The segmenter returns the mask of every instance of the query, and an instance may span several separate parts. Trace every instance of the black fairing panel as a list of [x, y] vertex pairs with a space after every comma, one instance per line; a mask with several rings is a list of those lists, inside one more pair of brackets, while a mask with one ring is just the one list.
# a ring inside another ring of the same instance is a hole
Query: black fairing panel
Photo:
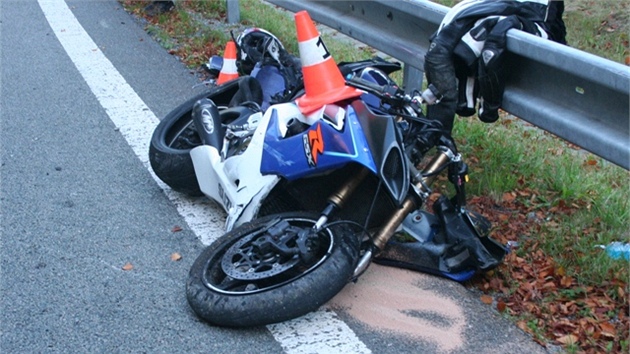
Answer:
[[391, 116], [378, 114], [374, 113], [362, 100], [356, 100], [351, 104], [354, 110], [364, 132], [366, 139], [379, 173], [379, 177], [394, 200], [400, 205], [405, 198], [407, 194], [409, 186], [409, 176], [407, 172], [407, 163], [403, 153], [402, 141], [402, 137], [394, 121]]

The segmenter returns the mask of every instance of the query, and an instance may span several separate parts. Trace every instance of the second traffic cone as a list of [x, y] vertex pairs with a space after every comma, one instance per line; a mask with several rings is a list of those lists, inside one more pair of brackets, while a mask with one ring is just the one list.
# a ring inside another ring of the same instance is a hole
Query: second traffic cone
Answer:
[[301, 112], [306, 115], [314, 112], [327, 104], [338, 102], [347, 99], [360, 96], [362, 92], [354, 88], [345, 85], [345, 81], [337, 65], [321, 39], [319, 34], [307, 11], [299, 11], [295, 16], [297, 35], [305, 89], [305, 94], [296, 100], [298, 106]]
[[226, 47], [223, 59], [223, 64], [219, 76], [217, 80], [217, 84], [220, 85], [228, 81], [235, 79], [239, 77], [236, 64], [236, 44], [232, 41], [228, 41]]

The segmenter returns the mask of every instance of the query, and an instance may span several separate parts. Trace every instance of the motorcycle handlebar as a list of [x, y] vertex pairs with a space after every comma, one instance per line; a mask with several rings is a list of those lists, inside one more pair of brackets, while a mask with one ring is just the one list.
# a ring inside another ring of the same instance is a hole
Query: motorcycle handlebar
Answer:
[[379, 96], [384, 95], [385, 91], [385, 86], [382, 86], [361, 78], [357, 76], [352, 76], [347, 82], [350, 86], [370, 92]]
[[347, 84], [353, 87], [360, 89], [377, 96], [383, 100], [391, 104], [398, 105], [404, 104], [408, 102], [409, 97], [405, 95], [403, 91], [397, 86], [391, 85], [386, 85], [382, 86], [361, 78], [357, 76], [354, 76], [347, 80]]
[[370, 81], [361, 78], [357, 76], [353, 76], [346, 81], [347, 85], [351, 86], [375, 95], [379, 97], [383, 101], [395, 107], [402, 107], [405, 105], [411, 106], [415, 111], [419, 111], [423, 100], [422, 96], [410, 96], [405, 94], [404, 91], [397, 86], [393, 85], [379, 85]]

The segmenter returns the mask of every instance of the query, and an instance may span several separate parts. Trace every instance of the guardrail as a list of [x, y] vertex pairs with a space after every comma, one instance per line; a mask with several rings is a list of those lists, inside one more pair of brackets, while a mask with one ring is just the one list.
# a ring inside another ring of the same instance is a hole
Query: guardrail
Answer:
[[[626, 169], [630, 169], [630, 67], [516, 30], [509, 30], [507, 46], [511, 69], [507, 79], [502, 109]], [[449, 8], [427, 1], [415, 0], [349, 0], [339, 1], [265, 0], [292, 12], [307, 10], [313, 20], [339, 31], [404, 63], [404, 84], [406, 88], [419, 88], [423, 79], [424, 56], [429, 45], [429, 38], [435, 31]]]

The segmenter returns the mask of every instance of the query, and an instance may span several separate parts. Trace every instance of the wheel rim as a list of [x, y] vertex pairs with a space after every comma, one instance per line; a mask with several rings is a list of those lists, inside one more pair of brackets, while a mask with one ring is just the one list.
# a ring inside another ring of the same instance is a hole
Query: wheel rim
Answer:
[[227, 276], [237, 280], [250, 281], [273, 277], [282, 273], [290, 269], [300, 261], [299, 257], [294, 256], [292, 257], [283, 256], [278, 253], [271, 250], [265, 251], [261, 251], [268, 237], [257, 233], [253, 233], [243, 237], [230, 247], [224, 254], [221, 260], [221, 267], [223, 271]]
[[[315, 238], [311, 238], [308, 261], [296, 254], [292, 256], [278, 252], [265, 246], [269, 237], [265, 224], [216, 251], [207, 261], [204, 268], [203, 281], [205, 286], [215, 291], [226, 294], [239, 295], [257, 293], [273, 289], [296, 280], [312, 271], [325, 261], [331, 253], [334, 242], [333, 233], [328, 229], [322, 229], [317, 233]], [[282, 233], [282, 237], [286, 237], [289, 245], [295, 244], [298, 230], [311, 230], [316, 221], [305, 218], [284, 218], [290, 225], [291, 231]]]
[[167, 133], [165, 141], [166, 145], [170, 148], [180, 150], [189, 150], [197, 146], [201, 145], [201, 140], [197, 132], [189, 112], [187, 115], [188, 119], [182, 119], [172, 126]]
[[[198, 146], [202, 145], [201, 139], [197, 131], [192, 118], [192, 112], [188, 111], [169, 128], [165, 137], [165, 143], [168, 148], [179, 150], [190, 150]], [[227, 106], [221, 105], [217, 107], [220, 111], [228, 108]]]

